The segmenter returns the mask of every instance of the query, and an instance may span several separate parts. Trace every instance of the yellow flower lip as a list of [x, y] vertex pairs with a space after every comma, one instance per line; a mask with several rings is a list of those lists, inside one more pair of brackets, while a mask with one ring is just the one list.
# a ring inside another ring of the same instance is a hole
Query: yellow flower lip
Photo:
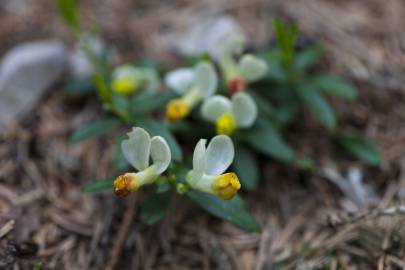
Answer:
[[225, 113], [219, 117], [216, 121], [216, 128], [217, 134], [219, 134], [228, 135], [228, 136], [233, 134], [236, 128], [236, 122], [234, 118], [231, 114], [227, 113]]
[[139, 189], [139, 182], [136, 177], [137, 176], [133, 173], [126, 173], [126, 174], [118, 176], [115, 180], [113, 185], [115, 194], [119, 197], [124, 197], [128, 196], [131, 192], [134, 192]]
[[237, 192], [241, 187], [241, 185], [237, 176], [235, 173], [231, 172], [232, 173], [226, 173], [219, 176], [214, 180], [212, 184], [212, 188], [215, 194], [225, 200], [229, 200], [233, 198], [237, 193]]
[[180, 98], [176, 99], [174, 99], [170, 101], [167, 105], [166, 110], [166, 116], [168, 120], [174, 122], [174, 121], [178, 121], [184, 118], [189, 114], [190, 108], [187, 102]]
[[118, 78], [114, 80], [113, 80], [112, 84], [111, 88], [112, 86], [113, 91], [125, 95], [130, 95], [134, 93], [138, 88], [139, 85], [138, 84], [137, 80], [136, 80], [132, 78]]

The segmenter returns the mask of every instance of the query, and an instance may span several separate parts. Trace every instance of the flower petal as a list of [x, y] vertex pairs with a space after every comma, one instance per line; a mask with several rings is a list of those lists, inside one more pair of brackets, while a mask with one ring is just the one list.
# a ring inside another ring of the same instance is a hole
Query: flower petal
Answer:
[[217, 74], [213, 65], [209, 62], [203, 61], [205, 62], [200, 62], [194, 69], [194, 83], [199, 92], [201, 96], [201, 97], [205, 98], [212, 95], [216, 91], [218, 83], [218, 79]]
[[151, 143], [150, 151], [152, 160], [154, 165], [156, 166], [156, 173], [159, 174], [163, 173], [168, 167], [171, 161], [171, 152], [169, 147], [167, 143], [163, 137], [160, 136], [156, 136], [152, 138]]
[[262, 78], [266, 75], [268, 69], [267, 65], [265, 61], [255, 56], [249, 54], [245, 54], [241, 59], [239, 63], [239, 70], [241, 74], [247, 81], [252, 82], [256, 81]]
[[193, 157], [193, 176], [192, 176], [194, 181], [197, 181], [203, 176], [205, 168], [205, 164], [206, 144], [207, 139], [200, 139], [196, 146], [194, 150]]
[[232, 115], [235, 117], [236, 121], [238, 127], [250, 127], [255, 121], [257, 117], [257, 106], [255, 102], [253, 100], [248, 94], [244, 92], [240, 92], [232, 96]]
[[241, 54], [244, 48], [245, 44], [245, 37], [242, 35], [234, 35], [225, 40], [225, 41], [222, 47], [221, 53], [222, 57], [230, 57], [236, 55]]
[[203, 118], [211, 122], [215, 122], [220, 116], [227, 112], [230, 112], [231, 108], [231, 101], [227, 98], [223, 96], [217, 95], [209, 97], [205, 100], [201, 107], [201, 113]]
[[139, 72], [136, 67], [129, 65], [124, 65], [117, 67], [113, 72], [112, 77], [117, 79], [118, 78], [122, 78], [126, 77], [128, 78], [135, 79]]
[[154, 69], [150, 68], [142, 68], [141, 70], [143, 81], [144, 79], [145, 89], [146, 91], [155, 92], [156, 92], [159, 90], [160, 86], [160, 81], [158, 73]]
[[232, 140], [228, 136], [224, 135], [217, 135], [212, 139], [207, 148], [205, 162], [205, 173], [209, 175], [220, 175], [229, 167], [233, 160], [234, 156], [234, 148]]
[[173, 70], [167, 73], [164, 79], [166, 85], [178, 94], [181, 95], [185, 93], [192, 84], [194, 80], [194, 73], [193, 69], [189, 68], [181, 68]]
[[143, 170], [147, 168], [149, 164], [149, 159], [150, 147], [151, 141], [150, 136], [143, 128], [135, 127], [132, 131], [128, 133], [129, 139], [122, 141], [121, 147], [123, 154], [129, 163], [139, 171]]

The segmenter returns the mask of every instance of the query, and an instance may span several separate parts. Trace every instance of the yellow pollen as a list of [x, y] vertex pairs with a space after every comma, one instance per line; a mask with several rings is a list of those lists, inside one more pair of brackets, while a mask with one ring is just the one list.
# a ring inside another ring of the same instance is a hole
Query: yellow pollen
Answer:
[[221, 198], [227, 200], [232, 199], [237, 193], [237, 192], [241, 187], [241, 185], [237, 176], [235, 173], [226, 173], [219, 176], [214, 180], [212, 184], [212, 188], [215, 194]]
[[189, 106], [184, 100], [179, 98], [180, 99], [174, 99], [170, 101], [167, 105], [166, 110], [166, 116], [169, 121], [176, 121], [180, 120], [184, 118], [189, 114], [189, 110], [190, 110]]
[[236, 126], [236, 122], [234, 118], [231, 114], [227, 113], [225, 113], [216, 120], [216, 128], [217, 134], [232, 135], [235, 130]]
[[116, 92], [125, 95], [130, 95], [134, 93], [138, 88], [138, 82], [132, 78], [119, 78], [112, 81], [112, 90]]
[[134, 192], [139, 189], [139, 182], [136, 177], [134, 173], [127, 173], [125, 174], [117, 177], [114, 182], [114, 190], [115, 194], [119, 197], [125, 197], [131, 193], [132, 192]]

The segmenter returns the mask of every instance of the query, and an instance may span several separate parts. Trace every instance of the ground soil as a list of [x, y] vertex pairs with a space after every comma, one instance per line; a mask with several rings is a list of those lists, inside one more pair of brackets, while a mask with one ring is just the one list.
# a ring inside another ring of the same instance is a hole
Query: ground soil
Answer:
[[[163, 36], [162, 29], [180, 29], [196, 12], [226, 13], [234, 16], [258, 47], [270, 43], [272, 36], [268, 24], [273, 14], [297, 20], [305, 35], [322, 43], [326, 49], [326, 60], [322, 69], [340, 74], [353, 81], [359, 89], [360, 97], [356, 103], [334, 102], [345, 128], [362, 131], [377, 144], [384, 161], [379, 168], [370, 168], [341, 154], [327, 137], [323, 128], [309, 117], [285, 134], [300, 154], [314, 159], [319, 169], [318, 174], [310, 175], [282, 164], [263, 162], [262, 179], [259, 191], [242, 194], [252, 212], [264, 229], [261, 234], [248, 233], [212, 217], [179, 196], [174, 199], [168, 217], [156, 225], [148, 226], [140, 222], [139, 207], [144, 198], [142, 192], [123, 200], [110, 193], [84, 195], [80, 189], [92, 179], [110, 176], [113, 169], [111, 160], [115, 145], [111, 134], [75, 145], [69, 144], [69, 137], [76, 128], [103, 113], [95, 97], [77, 100], [65, 96], [57, 84], [31, 114], [18, 121], [0, 136], [0, 269], [30, 269], [41, 261], [44, 269], [320, 269], [405, 269], [405, 240], [403, 203], [405, 196], [405, 96], [403, 80], [404, 37], [400, 22], [405, 13], [405, 4], [400, 1], [320, 0], [298, 1], [168, 1], [158, 4], [153, 1], [81, 1], [84, 23], [99, 25], [101, 36], [117, 47], [123, 60], [149, 55], [159, 59], [169, 66], [173, 60], [173, 51], [162, 49]], [[0, 6], [0, 55], [19, 42], [40, 38], [57, 37], [72, 45], [72, 37], [57, 15], [52, 0], [38, 0], [27, 5], [16, 13]], [[372, 200], [359, 206], [350, 193], [339, 188], [339, 181], [353, 168], [360, 169]]]

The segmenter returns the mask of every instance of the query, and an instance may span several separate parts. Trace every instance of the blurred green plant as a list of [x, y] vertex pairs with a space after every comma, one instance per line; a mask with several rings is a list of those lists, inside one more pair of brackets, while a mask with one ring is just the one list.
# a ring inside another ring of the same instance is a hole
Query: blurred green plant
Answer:
[[[68, 95], [87, 95], [95, 92], [108, 115], [81, 127], [72, 134], [71, 143], [77, 143], [123, 127], [128, 128], [136, 126], [154, 138], [162, 142], [157, 154], [151, 150], [152, 160], [169, 162], [162, 172], [134, 164], [133, 160], [146, 140], [128, 143], [136, 137], [132, 132], [128, 134], [129, 138], [120, 136], [114, 137], [117, 147], [113, 157], [113, 163], [119, 176], [93, 181], [84, 188], [84, 192], [97, 192], [115, 189], [121, 195], [133, 192], [142, 186], [154, 184], [156, 188], [145, 188], [149, 195], [142, 206], [141, 217], [146, 224], [153, 224], [162, 219], [170, 210], [170, 203], [174, 194], [184, 195], [213, 215], [253, 232], [260, 232], [260, 227], [246, 207], [240, 196], [236, 194], [239, 189], [254, 190], [260, 185], [262, 163], [276, 160], [311, 173], [317, 171], [314, 162], [308, 158], [299, 158], [282, 134], [308, 110], [321, 122], [334, 142], [356, 158], [369, 165], [379, 166], [380, 158], [375, 146], [360, 134], [345, 132], [340, 126], [337, 114], [329, 102], [328, 95], [354, 101], [357, 97], [357, 91], [353, 85], [339, 77], [331, 74], [318, 73], [317, 62], [323, 54], [322, 48], [316, 43], [299, 49], [297, 43], [299, 32], [296, 24], [287, 24], [278, 18], [274, 19], [273, 25], [277, 42], [275, 46], [262, 52], [257, 56], [244, 52], [245, 39], [240, 36], [232, 37], [223, 44], [220, 58], [214, 60], [207, 55], [183, 59], [186, 67], [168, 71], [162, 69], [156, 61], [142, 59], [134, 64], [126, 64], [113, 68], [111, 49], [96, 50], [92, 44], [96, 38], [95, 34], [85, 30], [80, 23], [77, 0], [57, 0], [61, 15], [77, 38], [81, 48], [94, 68], [94, 74], [89, 78], [71, 79], [63, 88]], [[211, 145], [205, 150], [205, 141], [199, 138], [214, 138], [210, 141], [219, 141], [215, 134], [231, 135], [232, 155], [230, 146], [215, 148], [217, 152], [208, 154]], [[205, 156], [216, 156], [217, 164], [226, 164], [219, 169], [210, 170], [211, 162]], [[189, 148], [198, 141], [192, 162]], [[132, 166], [138, 169], [139, 173], [126, 173]], [[235, 173], [223, 173], [232, 164]], [[165, 76], [163, 85], [159, 75]], [[216, 66], [223, 76], [218, 76]], [[171, 155], [167, 161], [167, 150]]]
[[[271, 120], [269, 124], [281, 131], [301, 116], [304, 106], [309, 109], [327, 129], [332, 138], [336, 140], [346, 150], [354, 156], [369, 165], [378, 166], [381, 161], [377, 150], [365, 137], [358, 134], [350, 138], [340, 129], [338, 118], [336, 113], [325, 96], [331, 96], [343, 98], [349, 101], [354, 101], [357, 97], [357, 91], [353, 85], [339, 77], [331, 74], [317, 73], [315, 65], [323, 53], [321, 47], [316, 44], [305, 47], [301, 50], [297, 50], [297, 41], [299, 33], [296, 24], [285, 25], [279, 18], [275, 18], [273, 24], [277, 41], [276, 47], [261, 54], [267, 62], [269, 67], [268, 77], [259, 84], [252, 91], [256, 90], [255, 99], [258, 103], [259, 109], [265, 117]], [[291, 153], [284, 157], [274, 157], [287, 162], [293, 160], [291, 151], [285, 150], [276, 150], [270, 146], [275, 153]], [[279, 142], [272, 145], [283, 145]], [[262, 100], [268, 100], [267, 104]], [[276, 137], [270, 135], [266, 137]]]
[[58, 8], [59, 12], [64, 19], [66, 23], [74, 33], [79, 33], [80, 31], [80, 20], [79, 16], [78, 1], [76, 0], [68, 0], [70, 1], [62, 0], [57, 0]]

